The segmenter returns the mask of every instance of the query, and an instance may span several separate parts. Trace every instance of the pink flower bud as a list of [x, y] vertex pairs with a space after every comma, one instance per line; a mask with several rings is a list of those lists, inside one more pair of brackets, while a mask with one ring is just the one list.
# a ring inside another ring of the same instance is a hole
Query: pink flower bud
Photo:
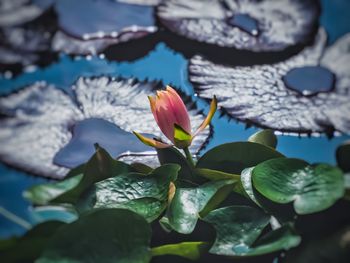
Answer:
[[181, 98], [174, 89], [168, 86], [167, 85], [166, 90], [161, 91], [157, 91], [157, 95], [154, 97], [149, 97], [152, 112], [157, 123], [159, 127], [163, 133], [168, 139], [174, 143], [174, 127], [176, 123], [179, 126], [189, 134], [191, 134], [191, 126], [188, 112]]
[[[157, 95], [154, 97], [148, 96], [152, 112], [157, 123], [163, 133], [177, 148], [184, 149], [190, 146], [194, 137], [208, 126], [217, 108], [217, 101], [215, 95], [211, 103], [209, 112], [207, 116], [203, 121], [194, 134], [191, 133], [191, 125], [188, 112], [185, 105], [180, 97], [175, 90], [168, 86], [167, 85], [166, 90], [161, 91], [157, 91]], [[164, 148], [171, 147], [172, 145], [153, 139], [148, 138], [134, 131], [134, 133], [140, 141], [147, 145], [157, 148]]]

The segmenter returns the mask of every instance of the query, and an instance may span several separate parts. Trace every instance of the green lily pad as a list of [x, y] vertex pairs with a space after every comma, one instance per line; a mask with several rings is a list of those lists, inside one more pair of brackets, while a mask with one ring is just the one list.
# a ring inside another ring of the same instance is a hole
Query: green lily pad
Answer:
[[295, 215], [294, 210], [288, 206], [282, 205], [271, 201], [263, 196], [258, 192], [254, 189], [252, 181], [252, 173], [255, 167], [250, 167], [252, 168], [247, 168], [242, 171], [241, 176], [241, 185], [244, 192], [247, 197], [252, 200], [255, 204], [263, 209], [267, 213], [273, 215], [276, 219], [278, 223], [291, 221]]
[[133, 172], [134, 170], [131, 166], [127, 164], [120, 161], [115, 160], [102, 148], [96, 145], [96, 151], [95, 153], [86, 164], [84, 167], [84, 174], [82, 178], [78, 184], [74, 188], [70, 189], [56, 198], [51, 201], [59, 203], [75, 203], [83, 192], [95, 183], [111, 177], [113, 177], [124, 173]]
[[0, 257], [2, 262], [10, 263], [21, 262], [33, 262], [37, 258], [38, 258], [45, 247], [48, 241], [51, 237], [61, 226], [65, 225], [65, 223], [58, 221], [49, 221], [36, 225], [23, 236], [19, 238], [12, 238], [8, 240], [4, 240], [0, 241]]
[[348, 141], [338, 147], [336, 151], [336, 157], [338, 166], [345, 172], [350, 172], [350, 141]]
[[266, 254], [274, 252], [281, 250], [288, 250], [299, 245], [301, 241], [301, 237], [297, 235], [293, 229], [288, 225], [281, 226], [282, 227], [272, 231], [263, 236], [257, 240], [249, 250], [249, 253], [247, 253], [247, 256], [254, 256]]
[[262, 231], [269, 223], [270, 217], [261, 210], [257, 208], [246, 206], [230, 206], [214, 210], [209, 213], [203, 220], [213, 225], [216, 231], [217, 236], [215, 241], [209, 252], [214, 254], [234, 256], [235, 255], [244, 255], [248, 253], [250, 248], [260, 235]]
[[195, 188], [177, 188], [175, 195], [167, 210], [166, 218], [161, 221], [169, 228], [183, 234], [188, 234], [193, 231], [200, 216], [204, 216], [208, 212], [222, 202], [233, 189], [234, 180], [222, 180], [210, 182]]
[[280, 158], [266, 161], [258, 165], [253, 169], [252, 176], [253, 185], [263, 196], [275, 202], [283, 204], [293, 202], [295, 211], [299, 214], [307, 214], [321, 211], [331, 206], [340, 198], [344, 195], [344, 178], [341, 170], [335, 167], [325, 164], [310, 165], [306, 162], [298, 159], [294, 159]]
[[138, 162], [133, 162], [135, 163], [131, 163], [130, 165], [135, 171], [136, 172], [140, 173], [145, 174], [151, 173], [153, 170], [153, 168], [145, 164]]
[[71, 190], [77, 186], [81, 180], [84, 174], [80, 174], [66, 179], [62, 180], [64, 181], [53, 182], [45, 184], [36, 185], [24, 191], [23, 196], [34, 204], [37, 205], [46, 205], [56, 198], [68, 191]]
[[263, 145], [268, 146], [272, 148], [276, 148], [278, 142], [277, 139], [276, 134], [275, 136], [274, 131], [267, 129], [268, 130], [263, 130], [256, 133], [249, 137], [248, 140], [249, 142], [253, 142], [258, 143]]
[[157, 168], [147, 175], [135, 173], [124, 174], [101, 181], [95, 184], [86, 194], [82, 195], [77, 204], [78, 208], [81, 212], [90, 210], [96, 208], [124, 208], [129, 209], [145, 217], [148, 221], [152, 221], [158, 217], [163, 212], [166, 207], [170, 182], [175, 181], [180, 167], [175, 164], [168, 164]]
[[251, 175], [254, 168], [255, 167], [251, 167], [243, 170], [241, 174], [241, 184], [244, 191], [246, 195], [247, 196], [257, 205], [261, 207], [263, 207], [262, 206], [259, 201], [255, 194], [254, 189], [252, 183]]
[[283, 155], [270, 147], [258, 143], [248, 142], [234, 142], [220, 145], [212, 149], [207, 152], [199, 159], [196, 168], [205, 168], [214, 170], [218, 170], [223, 172], [235, 174], [240, 174], [243, 169], [254, 166], [264, 161], [271, 159], [277, 158], [284, 157]]
[[208, 251], [209, 245], [207, 242], [183, 242], [181, 243], [173, 244], [169, 244], [153, 248], [152, 249], [152, 255], [153, 257], [157, 256], [170, 255], [174, 255], [183, 257], [194, 261], [199, 259], [200, 258], [202, 254], [206, 253]]
[[62, 227], [57, 231], [48, 243], [40, 258], [35, 262], [40, 263], [77, 263], [81, 262], [128, 263], [146, 263], [150, 261], [151, 255], [149, 247], [151, 236], [151, 228], [144, 218], [128, 210], [122, 209], [102, 209], [94, 211], [83, 216], [78, 220]]
[[221, 171], [204, 168], [195, 168], [194, 170], [194, 174], [198, 176], [200, 176], [210, 180], [218, 180], [229, 179], [238, 180], [240, 179], [240, 175], [229, 173], [223, 172]]
[[284, 226], [276, 230], [270, 232], [260, 238], [259, 237], [264, 229], [269, 224], [270, 217], [261, 210], [257, 208], [246, 206], [231, 206], [215, 210], [208, 214], [203, 220], [213, 225], [217, 233], [216, 239], [209, 252], [213, 254], [232, 256], [252, 256], [265, 254], [284, 249], [288, 249], [299, 244], [301, 238], [293, 233], [289, 226]]

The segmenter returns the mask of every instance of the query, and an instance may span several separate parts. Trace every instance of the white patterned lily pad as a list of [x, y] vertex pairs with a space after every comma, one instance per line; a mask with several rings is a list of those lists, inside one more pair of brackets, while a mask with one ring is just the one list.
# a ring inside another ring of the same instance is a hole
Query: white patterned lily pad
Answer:
[[0, 0], [0, 27], [6, 27], [17, 26], [31, 21], [43, 14], [50, 5], [53, 0]]
[[[51, 62], [55, 57], [50, 50], [52, 36], [56, 29], [56, 21], [53, 12], [47, 9], [52, 1], [51, 0], [19, 1], [21, 0], [9, 1], [4, 0], [0, 4], [0, 71], [4, 72], [8, 71], [14, 73], [19, 73], [25, 66], [40, 65], [46, 65]], [[3, 23], [2, 19], [12, 20]]]
[[156, 32], [155, 20], [153, 15], [155, 2], [145, 1], [134, 1], [86, 0], [58, 0], [55, 5], [55, 9], [58, 16], [58, 22], [60, 29], [54, 37], [52, 46], [55, 51], [60, 51], [69, 54], [77, 55], [96, 54], [100, 53], [108, 46], [129, 41], [130, 40], [142, 38]]
[[[156, 124], [150, 109], [147, 97], [163, 86], [159, 83], [151, 82], [138, 82], [134, 80], [118, 80], [105, 77], [97, 77], [95, 78], [81, 78], [66, 92], [46, 83], [36, 83], [6, 97], [0, 98], [0, 111], [5, 117], [0, 120], [0, 159], [6, 163], [32, 173], [48, 177], [63, 178], [66, 174], [68, 169], [83, 163], [89, 159], [94, 151], [93, 143], [98, 143], [108, 151], [113, 156], [128, 162], [139, 161], [145, 162], [150, 165], [158, 164], [156, 153], [152, 148], [144, 146], [131, 132], [136, 131], [156, 136], [166, 141]], [[198, 113], [190, 99], [185, 98], [193, 127], [198, 127], [205, 117]], [[194, 154], [202, 148], [209, 136], [208, 129], [195, 138], [191, 147]]]
[[257, 52], [261, 52], [282, 51], [287, 48], [292, 46], [305, 44], [311, 39], [317, 30], [319, 10], [318, 1], [312, 0], [281, 0], [277, 1], [273, 0], [168, 0], [161, 3], [157, 10], [157, 14], [162, 25], [163, 25], [172, 32], [189, 39], [222, 47], [231, 47], [241, 50], [247, 50]]
[[[190, 74], [190, 80], [201, 98], [209, 99], [215, 94], [223, 111], [233, 118], [262, 127], [286, 132], [303, 133], [314, 133], [318, 132], [333, 135], [334, 131], [350, 134], [350, 66], [348, 62], [350, 58], [350, 34], [345, 35], [330, 47], [326, 48], [326, 34], [324, 30], [320, 29], [314, 44], [291, 58], [282, 62], [270, 65], [258, 65], [250, 67], [236, 67], [216, 64], [200, 56], [196, 56], [191, 59], [189, 68]], [[324, 74], [319, 74], [324, 71], [328, 71], [328, 86], [323, 86], [327, 81]]]

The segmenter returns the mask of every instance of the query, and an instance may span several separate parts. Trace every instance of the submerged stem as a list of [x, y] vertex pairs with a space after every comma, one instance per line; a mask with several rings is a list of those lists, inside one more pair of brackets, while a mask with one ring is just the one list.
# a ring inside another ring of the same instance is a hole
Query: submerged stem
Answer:
[[190, 152], [188, 147], [184, 148], [183, 150], [185, 154], [186, 158], [188, 161], [191, 167], [193, 168], [195, 167], [195, 163]]

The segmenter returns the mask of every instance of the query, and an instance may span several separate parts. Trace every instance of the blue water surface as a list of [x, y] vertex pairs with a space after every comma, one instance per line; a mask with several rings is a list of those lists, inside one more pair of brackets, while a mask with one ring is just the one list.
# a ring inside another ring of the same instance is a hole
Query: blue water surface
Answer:
[[[96, 76], [101, 75], [131, 77], [141, 80], [159, 80], [166, 84], [174, 85], [193, 97], [198, 103], [198, 107], [207, 113], [208, 107], [207, 103], [197, 98], [193, 92], [193, 88], [189, 82], [187, 70], [188, 62], [182, 55], [171, 50], [164, 43], [160, 43], [147, 56], [131, 63], [127, 62], [120, 63], [107, 61], [98, 57], [73, 59], [63, 54], [58, 61], [45, 68], [24, 73], [14, 79], [0, 78], [0, 94], [4, 95], [19, 89], [36, 81], [44, 81], [54, 84], [59, 88], [66, 89], [80, 76]], [[30, 224], [35, 224], [49, 218], [62, 218], [69, 220], [73, 218], [59, 211], [34, 212], [27, 201], [23, 199], [22, 192], [30, 186], [44, 182], [43, 178], [35, 177], [0, 164], [0, 238], [22, 234], [26, 229], [26, 224], [16, 219], [14, 215]], [[344, 141], [350, 139], [350, 136], [337, 137], [330, 140], [324, 136], [311, 138], [285, 135], [279, 135], [278, 150], [290, 157], [302, 158], [310, 162], [320, 162], [335, 163], [334, 153], [337, 146]], [[320, 21], [327, 31], [329, 36], [329, 43], [333, 43], [337, 38], [350, 31], [350, 17], [348, 13], [350, 9], [350, 0], [322, 0], [323, 11]], [[209, 149], [221, 143], [245, 140], [258, 129], [254, 128], [246, 129], [245, 124], [229, 121], [226, 117], [220, 118], [217, 113], [212, 122], [214, 129], [214, 135], [207, 147]]]

